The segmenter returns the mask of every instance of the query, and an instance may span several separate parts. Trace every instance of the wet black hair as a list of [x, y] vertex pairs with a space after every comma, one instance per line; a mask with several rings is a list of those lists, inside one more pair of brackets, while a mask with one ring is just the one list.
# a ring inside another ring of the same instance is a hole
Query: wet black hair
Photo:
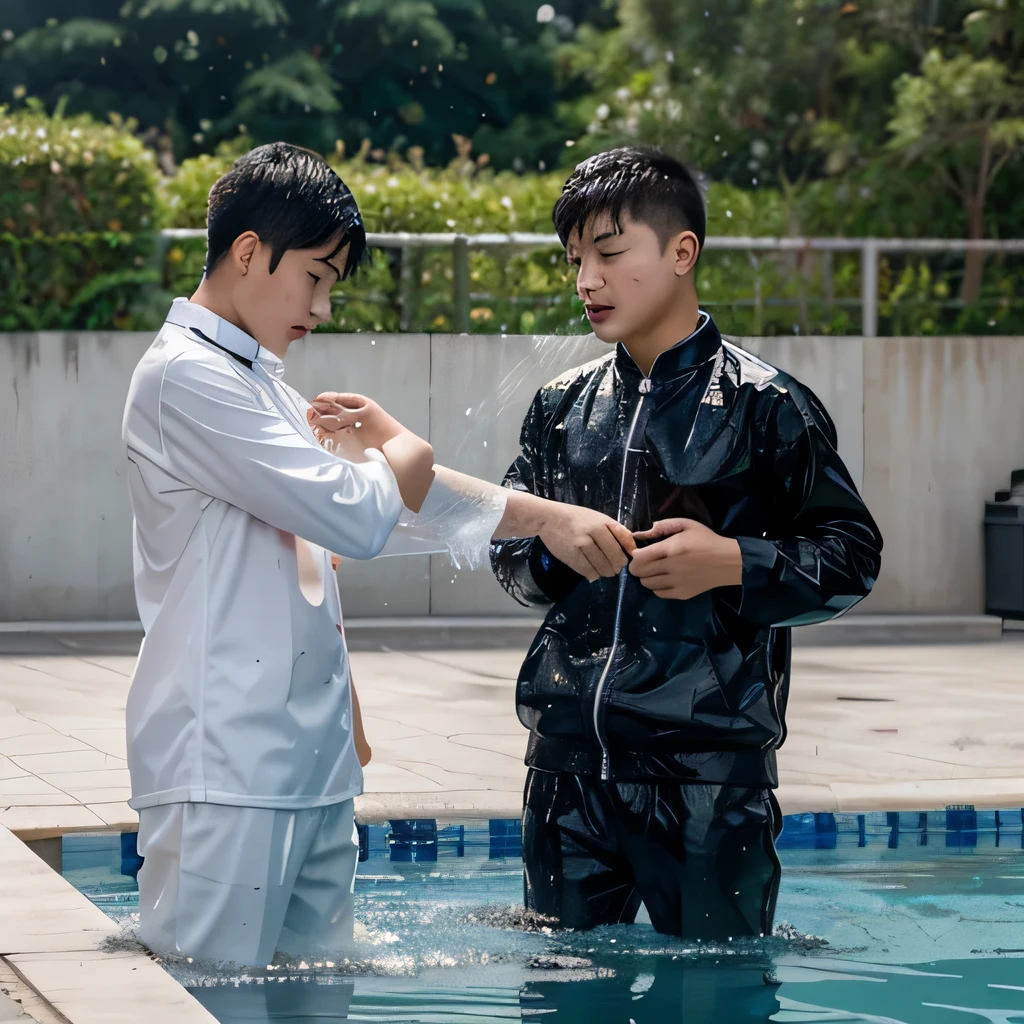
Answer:
[[567, 181], [553, 209], [553, 222], [563, 246], [575, 229], [581, 236], [588, 221], [597, 214], [608, 213], [617, 232], [621, 230], [620, 215], [624, 211], [636, 222], [645, 224], [655, 231], [664, 249], [670, 238], [683, 231], [693, 231], [702, 250], [706, 231], [706, 213], [703, 197], [696, 177], [681, 161], [654, 146], [627, 146], [597, 154], [580, 163]]
[[348, 187], [322, 157], [312, 151], [278, 141], [255, 148], [237, 160], [230, 171], [217, 180], [209, 193], [206, 274], [210, 275], [238, 237], [251, 230], [271, 249], [270, 272], [274, 272], [286, 250], [320, 248], [336, 238], [336, 248], [327, 258], [333, 257], [347, 244], [349, 248], [343, 278], [348, 277], [360, 263], [366, 247], [366, 234], [355, 199]]

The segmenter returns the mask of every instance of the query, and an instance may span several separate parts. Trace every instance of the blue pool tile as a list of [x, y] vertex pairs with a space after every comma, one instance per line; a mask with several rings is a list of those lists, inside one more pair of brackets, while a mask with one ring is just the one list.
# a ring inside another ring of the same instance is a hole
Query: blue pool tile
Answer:
[[499, 859], [509, 857], [522, 858], [522, 842], [521, 823], [519, 819], [491, 819], [488, 824], [489, 852], [489, 859]]
[[978, 816], [973, 806], [965, 805], [947, 807], [946, 814], [946, 848], [967, 848], [976, 846], [978, 837]]
[[784, 816], [783, 829], [777, 841], [777, 846], [782, 849], [836, 849], [838, 835], [836, 816], [831, 813], [816, 813]]
[[388, 838], [389, 849], [391, 862], [429, 862], [437, 860], [438, 844], [437, 819], [402, 819], [389, 821], [390, 828]]
[[120, 835], [120, 873], [136, 880], [144, 859], [138, 854], [137, 841], [138, 832], [125, 832]]
[[438, 830], [437, 835], [438, 844], [459, 857], [464, 857], [466, 841], [466, 825], [451, 825]]

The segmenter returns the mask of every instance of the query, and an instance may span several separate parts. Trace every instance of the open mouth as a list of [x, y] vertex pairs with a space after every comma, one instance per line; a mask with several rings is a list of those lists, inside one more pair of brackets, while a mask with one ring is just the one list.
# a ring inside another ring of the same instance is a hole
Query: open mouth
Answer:
[[600, 322], [605, 319], [614, 310], [614, 306], [599, 304], [587, 305], [586, 309], [587, 315], [591, 322]]

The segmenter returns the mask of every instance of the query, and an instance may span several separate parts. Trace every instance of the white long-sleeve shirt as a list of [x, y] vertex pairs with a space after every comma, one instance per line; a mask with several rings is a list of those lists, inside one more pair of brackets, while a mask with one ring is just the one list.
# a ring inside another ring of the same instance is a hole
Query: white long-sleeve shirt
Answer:
[[395, 477], [379, 452], [366, 463], [351, 463], [322, 450], [307, 424], [305, 401], [282, 381], [283, 363], [244, 332], [198, 304], [177, 298], [165, 324], [133, 375], [123, 420], [134, 527], [135, 591], [145, 634], [127, 701], [127, 743], [134, 809], [183, 800], [271, 808], [307, 808], [343, 801], [361, 791], [362, 777], [353, 743], [350, 680], [337, 585], [328, 553], [363, 559], [378, 555], [404, 509]]

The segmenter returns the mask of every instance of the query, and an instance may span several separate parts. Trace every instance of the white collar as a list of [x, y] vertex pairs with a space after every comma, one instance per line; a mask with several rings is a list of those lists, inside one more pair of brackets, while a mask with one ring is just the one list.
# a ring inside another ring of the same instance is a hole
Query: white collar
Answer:
[[184, 328], [199, 332], [199, 336], [249, 364], [257, 362], [267, 371], [278, 377], [283, 376], [284, 364], [279, 357], [259, 344], [253, 337], [207, 308], [182, 297], [174, 299], [165, 322]]

